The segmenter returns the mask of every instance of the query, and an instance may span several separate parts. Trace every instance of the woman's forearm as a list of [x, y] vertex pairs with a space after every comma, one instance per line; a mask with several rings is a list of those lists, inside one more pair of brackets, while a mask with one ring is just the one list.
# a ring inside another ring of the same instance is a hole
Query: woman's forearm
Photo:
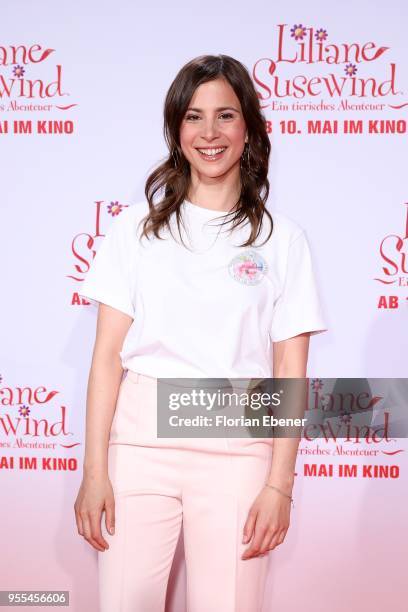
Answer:
[[272, 464], [267, 483], [278, 487], [288, 494], [291, 494], [294, 481], [294, 474], [297, 455], [299, 442], [299, 438], [274, 438], [273, 443]]
[[91, 479], [106, 475], [108, 468], [107, 464], [109, 435], [115, 410], [118, 393], [123, 373], [120, 357], [117, 351], [94, 353], [88, 381], [86, 417], [86, 434], [84, 464], [84, 476]]
[[[286, 493], [290, 494], [293, 486], [296, 461], [302, 430], [300, 426], [280, 425], [274, 428], [274, 432], [271, 469], [267, 483], [283, 489]], [[304, 418], [305, 407], [307, 402], [307, 378], [294, 378], [288, 377], [280, 377], [281, 399], [279, 406], [275, 408], [274, 415], [278, 419], [294, 419], [299, 420]]]
[[[305, 333], [284, 341], [274, 344], [274, 352], [273, 375], [274, 379], [280, 379], [279, 388], [284, 390], [281, 396], [281, 403], [276, 410], [276, 416], [280, 418], [289, 418], [302, 419], [307, 405], [308, 389], [306, 374], [310, 335]], [[290, 495], [294, 482], [294, 474], [299, 445], [302, 431], [301, 427], [293, 428], [289, 427], [279, 427], [273, 441], [272, 461], [271, 468], [267, 483], [278, 487]], [[286, 430], [289, 435], [285, 437]]]
[[[293, 486], [296, 461], [302, 430], [300, 426], [295, 426], [289, 425], [280, 425], [274, 428], [274, 432], [271, 469], [267, 483], [281, 488], [290, 495]], [[280, 405], [274, 409], [274, 416], [278, 419], [294, 419], [299, 420], [304, 418], [304, 413], [307, 400], [307, 382], [305, 378], [285, 377], [280, 376], [275, 378], [280, 378], [281, 400]]]

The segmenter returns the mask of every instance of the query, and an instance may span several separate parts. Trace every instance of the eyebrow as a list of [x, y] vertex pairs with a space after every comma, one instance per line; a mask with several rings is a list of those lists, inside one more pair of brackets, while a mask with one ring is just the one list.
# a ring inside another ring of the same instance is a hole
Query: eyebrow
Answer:
[[[239, 110], [233, 107], [219, 107], [214, 110], [217, 112], [228, 110], [232, 110], [238, 113], [239, 113]], [[202, 112], [202, 109], [190, 107], [186, 110], [189, 111]]]

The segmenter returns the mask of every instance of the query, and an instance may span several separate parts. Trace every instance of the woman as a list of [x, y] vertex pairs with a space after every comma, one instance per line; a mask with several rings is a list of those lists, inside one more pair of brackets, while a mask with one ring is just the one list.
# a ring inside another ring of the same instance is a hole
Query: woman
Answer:
[[85, 459], [83, 479], [75, 505], [78, 532], [98, 551], [100, 605], [102, 611], [158, 612], [164, 609], [168, 578], [181, 527], [183, 531], [187, 580], [187, 608], [189, 612], [253, 612], [261, 610], [269, 552], [283, 542], [288, 529], [298, 438], [284, 438], [272, 440], [240, 437], [158, 437], [157, 432], [157, 379], [228, 378], [234, 382], [236, 378], [305, 377], [310, 335], [326, 330], [313, 273], [311, 255], [304, 229], [283, 214], [270, 215], [266, 207], [270, 145], [255, 89], [244, 65], [227, 55], [197, 57], [182, 68], [167, 93], [164, 112], [164, 134], [171, 154], [147, 179], [144, 201], [126, 208], [111, 225], [88, 272], [81, 295], [99, 302], [96, 337], [88, 385]]

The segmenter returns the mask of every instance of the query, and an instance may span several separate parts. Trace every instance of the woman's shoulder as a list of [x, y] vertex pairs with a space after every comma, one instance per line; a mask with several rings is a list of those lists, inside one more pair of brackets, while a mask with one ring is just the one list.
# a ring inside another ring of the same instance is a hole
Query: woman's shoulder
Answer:
[[141, 199], [123, 208], [121, 212], [121, 216], [126, 217], [126, 220], [130, 220], [143, 219], [147, 215], [149, 211], [149, 207], [148, 203], [146, 199]]
[[144, 200], [140, 200], [122, 207], [114, 221], [115, 231], [130, 238], [133, 238], [140, 234], [141, 223], [149, 211], [148, 201]]
[[272, 235], [275, 235], [275, 242], [278, 242], [289, 245], [301, 235], [305, 232], [303, 226], [289, 215], [280, 211], [272, 210], [268, 209], [272, 217], [274, 226]]

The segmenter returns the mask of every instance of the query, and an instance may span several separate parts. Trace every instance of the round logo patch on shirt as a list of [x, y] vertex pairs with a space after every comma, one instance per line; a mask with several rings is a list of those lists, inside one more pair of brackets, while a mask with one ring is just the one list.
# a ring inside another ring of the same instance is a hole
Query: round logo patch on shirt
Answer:
[[267, 270], [268, 266], [266, 261], [259, 253], [254, 250], [248, 250], [234, 257], [229, 264], [229, 274], [236, 280], [244, 284], [253, 285], [260, 283]]

